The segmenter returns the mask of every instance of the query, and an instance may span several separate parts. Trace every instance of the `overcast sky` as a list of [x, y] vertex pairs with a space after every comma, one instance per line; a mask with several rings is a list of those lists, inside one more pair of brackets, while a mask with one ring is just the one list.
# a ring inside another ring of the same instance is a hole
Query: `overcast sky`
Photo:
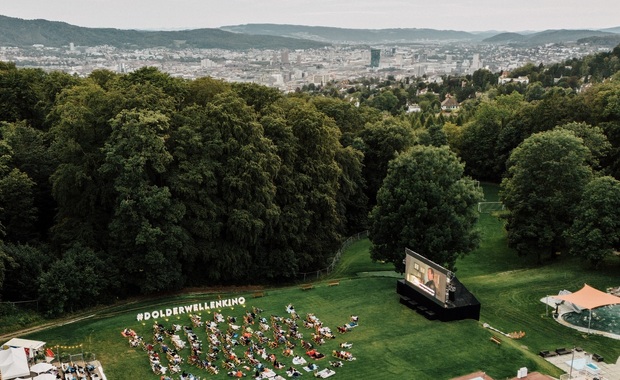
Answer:
[[255, 23], [267, 23], [376, 29], [389, 28], [425, 28], [473, 31], [493, 30], [502, 31], [515, 31], [557, 29], [598, 29], [620, 26], [620, 2], [616, 0], [443, 0], [436, 1], [407, 0], [0, 0], [0, 15], [28, 19], [44, 19], [88, 27], [107, 27], [125, 29], [180, 29], [213, 28], [222, 26]]

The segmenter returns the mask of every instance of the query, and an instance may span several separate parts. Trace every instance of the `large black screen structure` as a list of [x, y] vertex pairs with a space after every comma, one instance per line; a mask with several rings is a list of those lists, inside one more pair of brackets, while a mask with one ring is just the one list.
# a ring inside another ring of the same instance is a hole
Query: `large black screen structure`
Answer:
[[451, 272], [440, 265], [407, 248], [405, 250], [406, 255], [405, 262], [405, 280], [435, 299], [438, 303], [445, 304], [447, 299], [447, 280], [452, 277]]

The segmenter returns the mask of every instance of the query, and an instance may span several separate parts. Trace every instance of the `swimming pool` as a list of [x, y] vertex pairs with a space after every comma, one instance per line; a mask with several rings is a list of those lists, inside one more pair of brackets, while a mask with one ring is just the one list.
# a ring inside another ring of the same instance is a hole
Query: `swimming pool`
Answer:
[[592, 363], [588, 363], [587, 365], [586, 363], [586, 371], [590, 372], [588, 373], [592, 373], [596, 374], [600, 372], [601, 372], [601, 370], [596, 364]]
[[595, 330], [612, 333], [613, 334], [620, 335], [620, 304], [609, 305], [593, 309], [592, 312], [592, 319], [589, 327], [590, 311], [585, 309], [580, 312], [570, 312], [562, 314], [562, 318], [567, 322], [573, 325], [586, 328], [590, 327], [591, 330]]

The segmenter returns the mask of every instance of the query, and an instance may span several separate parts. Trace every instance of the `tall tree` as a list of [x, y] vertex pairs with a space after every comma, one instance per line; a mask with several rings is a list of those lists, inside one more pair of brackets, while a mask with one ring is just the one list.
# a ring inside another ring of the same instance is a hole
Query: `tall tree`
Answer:
[[607, 257], [620, 249], [620, 182], [612, 177], [607, 176], [594, 179], [586, 185], [581, 201], [576, 209], [575, 217], [570, 228], [566, 233], [571, 253], [584, 259], [596, 266]]
[[338, 149], [335, 159], [341, 169], [337, 197], [338, 209], [342, 227], [341, 232], [345, 237], [350, 235], [367, 229], [368, 203], [368, 199], [365, 193], [365, 183], [362, 173], [363, 153], [351, 146]]
[[110, 298], [112, 294], [104, 292], [110, 280], [105, 275], [105, 264], [95, 252], [78, 244], [76, 244], [63, 253], [62, 259], [54, 261], [42, 274], [39, 280], [39, 290], [40, 302], [48, 315], [54, 316], [67, 312], [75, 311], [95, 305], [99, 302]]
[[505, 157], [498, 155], [498, 145], [502, 132], [524, 103], [522, 96], [516, 92], [509, 95], [501, 95], [492, 100], [483, 102], [476, 110], [473, 120], [465, 126], [461, 136], [459, 150], [463, 159], [467, 165], [467, 172], [476, 178], [496, 181], [500, 179], [503, 173]]
[[296, 174], [298, 196], [303, 204], [303, 210], [300, 217], [308, 223], [306, 228], [302, 231], [301, 245], [294, 245], [294, 251], [300, 256], [301, 270], [315, 270], [325, 268], [327, 260], [335, 251], [341, 241], [342, 221], [337, 209], [338, 181], [341, 175], [341, 169], [336, 160], [336, 155], [340, 147], [339, 139], [340, 133], [334, 122], [316, 109], [313, 105], [293, 99], [285, 105], [285, 116], [286, 122], [290, 127], [297, 144], [296, 153], [293, 163], [293, 169]]
[[469, 177], [464, 177], [464, 165], [448, 147], [415, 146], [408, 151], [401, 154], [390, 163], [388, 173], [377, 196], [377, 204], [373, 209], [370, 216], [370, 238], [373, 243], [371, 254], [372, 260], [385, 260], [393, 263], [398, 271], [402, 272], [404, 268], [403, 260], [405, 256], [404, 249], [407, 247], [415, 250], [432, 260], [452, 270], [457, 258], [469, 252], [478, 245], [479, 235], [474, 227], [478, 216], [475, 206], [482, 198], [482, 192]]
[[365, 119], [360, 109], [350, 102], [335, 98], [321, 97], [312, 98], [312, 103], [316, 106], [318, 110], [330, 117], [335, 121], [341, 133], [341, 141], [342, 145], [347, 146], [351, 145], [354, 139], [359, 133], [367, 121]]
[[58, 98], [55, 106], [50, 115], [53, 122], [50, 132], [52, 139], [50, 150], [58, 164], [51, 176], [52, 194], [58, 206], [55, 223], [52, 229], [52, 238], [55, 243], [68, 247], [75, 242], [81, 242], [84, 246], [91, 247], [97, 250], [106, 248], [107, 226], [109, 219], [110, 208], [109, 203], [110, 185], [98, 171], [104, 159], [102, 149], [110, 134], [109, 120], [116, 116], [115, 103], [102, 88], [91, 82], [86, 82], [81, 85], [64, 91]]
[[26, 194], [32, 193], [33, 208], [37, 210], [36, 216], [32, 215], [30, 210], [24, 209], [19, 212], [28, 217], [34, 224], [29, 223], [32, 228], [26, 228], [20, 227], [19, 233], [21, 237], [19, 241], [25, 242], [31, 239], [48, 237], [49, 230], [53, 224], [53, 220], [57, 207], [51, 195], [50, 177], [57, 165], [57, 161], [49, 148], [50, 144], [50, 134], [32, 127], [23, 122], [18, 122], [0, 126], [0, 134], [11, 150], [11, 166], [26, 175], [33, 184], [31, 191], [25, 192], [19, 196], [27, 199]]
[[583, 140], [584, 145], [590, 152], [588, 163], [592, 168], [597, 170], [601, 169], [600, 164], [601, 160], [605, 158], [612, 147], [602, 129], [602, 128], [596, 126], [592, 126], [584, 122], [572, 122], [556, 127], [556, 129], [562, 129], [570, 131]]
[[[356, 154], [349, 156], [343, 151], [339, 141], [340, 133], [334, 122], [316, 109], [313, 104], [302, 98], [287, 98], [275, 103], [268, 114], [260, 119], [267, 137], [275, 144], [281, 164], [274, 180], [276, 185], [276, 201], [281, 212], [276, 222], [272, 227], [273, 233], [269, 242], [282, 257], [294, 257], [286, 261], [291, 269], [288, 273], [309, 272], [325, 268], [341, 241], [344, 228], [343, 209], [350, 206], [342, 202], [341, 196], [351, 188], [340, 188], [340, 184], [353, 180], [355, 169], [355, 160], [359, 158]], [[267, 258], [266, 263], [274, 258]]]
[[397, 154], [403, 152], [409, 148], [414, 144], [416, 138], [412, 129], [406, 122], [390, 117], [378, 122], [366, 125], [360, 134], [361, 144], [357, 144], [364, 154], [364, 162], [363, 173], [367, 186], [366, 193], [371, 205], [375, 204], [378, 191], [388, 171], [388, 163], [397, 156]]
[[564, 233], [568, 228], [575, 215], [575, 206], [579, 201], [585, 185], [589, 182], [592, 176], [592, 170], [588, 163], [590, 152], [573, 132], [561, 129], [534, 134], [517, 147], [510, 156], [506, 178], [502, 181], [500, 195], [509, 212], [506, 217], [507, 221], [508, 243], [522, 255], [532, 253], [537, 255], [539, 262], [544, 255], [551, 255], [565, 248]]
[[[211, 258], [207, 272], [213, 278], [218, 279], [225, 274], [225, 281], [247, 279], [250, 273], [258, 275], [259, 271], [254, 270], [258, 265], [256, 256], [265, 254], [262, 242], [269, 239], [270, 235], [269, 227], [280, 214], [274, 200], [276, 189], [273, 181], [280, 164], [273, 143], [264, 136], [263, 127], [257, 122], [255, 112], [236, 94], [228, 93], [216, 97], [214, 102], [207, 106], [203, 127], [204, 137], [209, 148], [208, 156], [217, 163], [214, 169], [217, 191], [215, 197], [217, 214], [216, 219], [219, 229], [215, 247], [216, 256]], [[271, 270], [270, 276], [278, 272], [279, 268], [276, 264]]]
[[109, 234], [113, 238], [109, 243], [109, 263], [118, 271], [114, 278], [118, 283], [145, 293], [161, 290], [179, 288], [183, 283], [183, 276], [181, 271], [180, 254], [186, 238], [179, 224], [185, 210], [184, 205], [172, 197], [169, 187], [165, 184], [165, 174], [169, 167], [172, 157], [165, 144], [169, 133], [169, 122], [167, 117], [156, 111], [138, 110], [122, 111], [112, 122], [112, 134], [103, 149], [105, 160], [99, 170], [113, 186], [113, 215], [108, 226]]
[[0, 237], [12, 242], [27, 242], [35, 236], [32, 227], [36, 218], [37, 213], [34, 204], [33, 189], [35, 185], [31, 178], [25, 173], [14, 167], [12, 161], [13, 151], [10, 146], [8, 141], [4, 139], [0, 139], [0, 226], [1, 230]]
[[9, 264], [6, 269], [6, 277], [3, 287], [0, 280], [0, 288], [2, 291], [2, 298], [13, 301], [35, 300], [39, 298], [39, 284], [41, 275], [46, 272], [51, 264], [55, 259], [53, 253], [48, 250], [46, 246], [38, 246], [8, 243], [4, 247], [7, 256], [10, 257]]

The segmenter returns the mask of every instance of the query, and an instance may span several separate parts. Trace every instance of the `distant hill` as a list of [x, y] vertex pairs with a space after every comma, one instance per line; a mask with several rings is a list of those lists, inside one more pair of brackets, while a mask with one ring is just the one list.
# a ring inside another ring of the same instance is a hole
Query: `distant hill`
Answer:
[[222, 48], [234, 50], [240, 50], [256, 48], [261, 49], [280, 49], [284, 48], [295, 49], [317, 48], [324, 47], [327, 43], [296, 38], [260, 35], [249, 35], [233, 33], [218, 29], [200, 29], [177, 31], [150, 31], [128, 30], [105, 28], [90, 28], [80, 27], [61, 22], [56, 22], [44, 20], [26, 20], [0, 16], [0, 46], [31, 46], [35, 44], [58, 47], [65, 46], [72, 42], [77, 46], [86, 46], [109, 45], [119, 47], [183, 47], [206, 48]]
[[564, 43], [577, 42], [583, 39], [595, 37], [606, 37], [615, 36], [615, 34], [610, 32], [590, 30], [548, 30], [544, 31], [525, 35], [517, 33], [502, 33], [492, 37], [484, 39], [483, 42], [500, 44], [513, 43], [517, 43], [533, 45], [538, 45], [550, 43]]
[[600, 30], [606, 32], [607, 32], [620, 34], [620, 25], [619, 27], [615, 27], [603, 29]]
[[330, 27], [270, 24], [244, 24], [246, 25], [224, 26], [219, 29], [231, 32], [255, 35], [261, 35], [284, 36], [294, 38], [300, 38], [333, 43], [361, 44], [378, 43], [409, 43], [427, 41], [472, 41], [482, 39], [479, 35], [462, 31], [408, 28], [400, 29], [350, 29]]
[[298, 49], [319, 48], [332, 44], [363, 44], [441, 42], [481, 42], [503, 44], [511, 43], [532, 44], [575, 42], [591, 38], [590, 43], [611, 43], [620, 31], [620, 27], [607, 29], [603, 31], [581, 30], [551, 30], [534, 33], [496, 33], [491, 31], [470, 33], [462, 31], [408, 28], [378, 29], [351, 29], [328, 27], [270, 24], [251, 24], [222, 27], [218, 29], [200, 29], [173, 31], [159, 31], [127, 30], [107, 28], [88, 28], [71, 25], [66, 23], [43, 20], [24, 20], [0, 15], [0, 46], [17, 46], [24, 47], [39, 44], [56, 47], [67, 46], [72, 42], [77, 46], [89, 46], [106, 45], [135, 48], [162, 47], [218, 48], [236, 50], [259, 49]]
[[609, 35], [611, 36], [597, 37], [599, 36], [585, 38], [578, 40], [578, 43], [583, 44], [589, 44], [601, 46], [614, 47], [620, 45], [620, 34]]
[[527, 39], [527, 36], [517, 33], [501, 33], [494, 36], [484, 39], [483, 42], [504, 44], [507, 43], [522, 42]]

